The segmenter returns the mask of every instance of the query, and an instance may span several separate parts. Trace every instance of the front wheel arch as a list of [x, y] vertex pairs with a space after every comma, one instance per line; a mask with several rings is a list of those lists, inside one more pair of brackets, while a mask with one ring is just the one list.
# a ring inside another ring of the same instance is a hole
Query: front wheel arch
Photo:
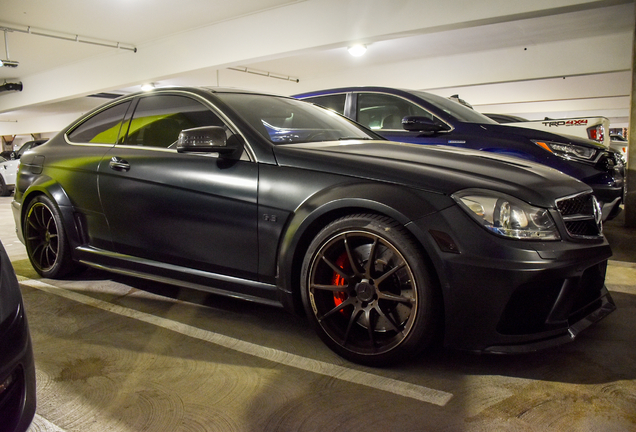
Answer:
[[405, 216], [394, 209], [383, 206], [377, 203], [373, 206], [369, 206], [369, 201], [357, 200], [353, 202], [346, 202], [347, 206], [335, 206], [333, 202], [316, 210], [310, 215], [299, 215], [302, 220], [294, 230], [288, 229], [284, 236], [279, 250], [278, 265], [279, 271], [277, 281], [279, 292], [279, 299], [287, 311], [300, 316], [305, 316], [305, 310], [302, 304], [300, 282], [300, 271], [303, 259], [310, 244], [317, 234], [326, 226], [335, 220], [348, 215], [364, 213], [390, 218], [403, 225], [409, 231], [410, 235], [418, 245], [437, 284], [441, 285], [437, 267], [431, 259], [431, 252], [423, 238], [426, 234], [418, 231], [414, 232], [407, 228], [408, 220]]

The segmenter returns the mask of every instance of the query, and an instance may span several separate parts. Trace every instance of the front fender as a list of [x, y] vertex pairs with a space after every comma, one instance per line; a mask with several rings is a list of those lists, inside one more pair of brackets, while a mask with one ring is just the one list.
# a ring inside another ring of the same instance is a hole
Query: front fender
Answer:
[[390, 217], [405, 226], [417, 237], [421, 244], [426, 243], [420, 238], [421, 232], [413, 232], [409, 226], [409, 222], [439, 211], [454, 204], [450, 198], [442, 194], [421, 191], [397, 185], [364, 182], [346, 185], [341, 185], [319, 192], [308, 199], [294, 211], [281, 237], [277, 260], [277, 286], [279, 290], [279, 300], [289, 310], [296, 312], [302, 311], [299, 296], [299, 285], [300, 271], [305, 252], [309, 244], [319, 231], [332, 221], [344, 215], [362, 212], [380, 214]]

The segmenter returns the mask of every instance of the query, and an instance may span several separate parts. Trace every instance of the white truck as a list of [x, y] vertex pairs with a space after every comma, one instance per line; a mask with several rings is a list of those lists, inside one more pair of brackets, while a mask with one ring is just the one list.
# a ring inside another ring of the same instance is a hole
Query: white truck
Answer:
[[564, 135], [571, 135], [590, 139], [600, 143], [607, 148], [610, 147], [609, 120], [605, 117], [587, 117], [575, 118], [553, 119], [546, 118], [538, 121], [531, 121], [520, 117], [501, 114], [483, 114], [499, 123], [512, 126], [543, 130]]

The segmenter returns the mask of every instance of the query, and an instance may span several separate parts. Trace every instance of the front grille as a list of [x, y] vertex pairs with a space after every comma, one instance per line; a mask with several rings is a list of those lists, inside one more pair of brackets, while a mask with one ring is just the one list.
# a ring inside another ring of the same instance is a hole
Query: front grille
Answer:
[[557, 207], [563, 219], [566, 228], [570, 236], [587, 238], [592, 237], [598, 237], [602, 235], [602, 229], [600, 207], [595, 197], [590, 192], [557, 200]]

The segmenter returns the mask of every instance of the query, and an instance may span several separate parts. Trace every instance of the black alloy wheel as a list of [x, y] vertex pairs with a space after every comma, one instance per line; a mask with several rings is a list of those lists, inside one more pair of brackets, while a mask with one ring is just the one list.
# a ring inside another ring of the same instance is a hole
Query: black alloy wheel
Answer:
[[422, 253], [402, 226], [389, 218], [373, 215], [352, 215], [337, 220], [323, 229], [310, 245], [303, 264], [301, 281], [303, 301], [307, 312], [319, 336], [336, 353], [354, 362], [376, 366], [389, 363], [417, 353], [428, 346], [433, 340], [440, 310], [436, 300], [437, 288], [431, 277]]
[[76, 266], [71, 259], [70, 250], [58, 208], [48, 197], [42, 195], [37, 197], [29, 204], [24, 221], [24, 236], [27, 253], [34, 268], [42, 277], [57, 278], [64, 276], [74, 270]]

